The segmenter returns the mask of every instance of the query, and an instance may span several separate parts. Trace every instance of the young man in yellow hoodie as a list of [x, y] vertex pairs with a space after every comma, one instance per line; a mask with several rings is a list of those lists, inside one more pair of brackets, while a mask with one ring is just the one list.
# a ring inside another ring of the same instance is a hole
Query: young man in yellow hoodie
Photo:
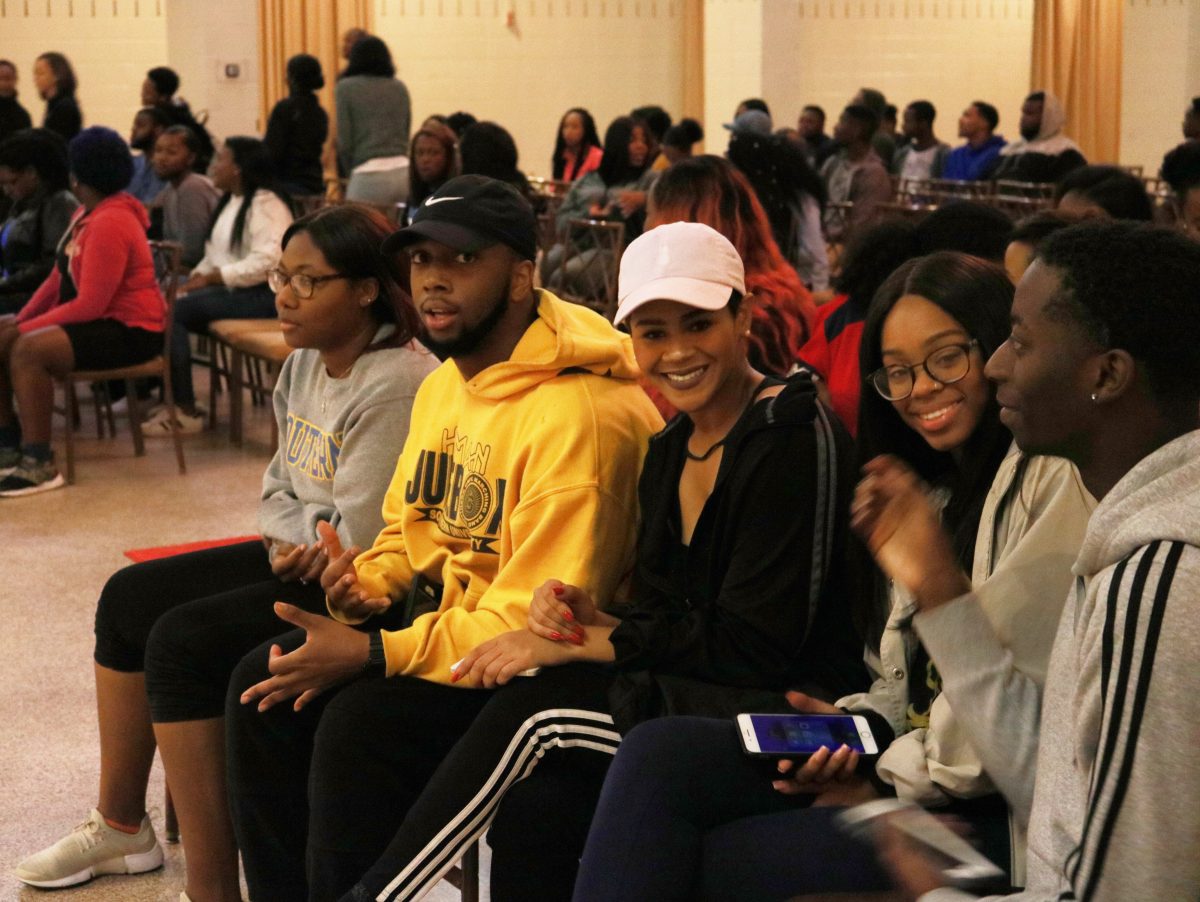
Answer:
[[[232, 677], [228, 705], [229, 781], [235, 827], [252, 898], [333, 899], [347, 891], [383, 850], [407, 808], [491, 693], [451, 686], [452, 666], [481, 642], [524, 626], [533, 590], [552, 575], [584, 587], [597, 599], [610, 599], [632, 564], [637, 518], [636, 484], [649, 437], [662, 423], [642, 390], [629, 341], [596, 314], [533, 287], [536, 224], [528, 203], [510, 186], [476, 175], [448, 181], [424, 203], [410, 226], [387, 239], [383, 253], [409, 253], [414, 300], [426, 328], [426, 343], [446, 361], [423, 382], [413, 406], [412, 425], [384, 504], [385, 528], [368, 551], [342, 550], [332, 534], [325, 541], [330, 562], [322, 578], [333, 620], [278, 604], [278, 616], [301, 629], [247, 656]], [[334, 694], [323, 690], [350, 681]]]

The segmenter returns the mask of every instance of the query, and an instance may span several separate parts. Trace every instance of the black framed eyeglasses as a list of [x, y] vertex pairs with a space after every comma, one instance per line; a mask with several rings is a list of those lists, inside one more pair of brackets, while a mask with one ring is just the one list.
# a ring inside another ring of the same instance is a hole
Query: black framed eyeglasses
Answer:
[[884, 399], [891, 401], [903, 400], [911, 394], [915, 385], [917, 368], [923, 369], [933, 381], [942, 385], [951, 384], [961, 380], [970, 372], [971, 350], [979, 345], [978, 339], [969, 342], [946, 345], [935, 350], [922, 362], [913, 366], [897, 365], [883, 366], [870, 374], [866, 379]]
[[299, 299], [306, 300], [312, 297], [317, 286], [323, 283], [339, 279], [347, 279], [352, 277], [345, 274], [339, 273], [317, 276], [312, 276], [305, 274], [289, 274], [278, 268], [267, 271], [267, 282], [272, 292], [278, 294], [286, 286], [290, 285], [293, 292]]

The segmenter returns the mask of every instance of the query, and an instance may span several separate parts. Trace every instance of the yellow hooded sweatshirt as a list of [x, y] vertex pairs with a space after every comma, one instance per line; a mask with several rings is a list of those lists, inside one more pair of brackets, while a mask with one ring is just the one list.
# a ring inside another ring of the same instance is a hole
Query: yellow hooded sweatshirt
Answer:
[[426, 378], [415, 396], [409, 433], [382, 508], [385, 526], [372, 547], [355, 560], [359, 581], [369, 594], [403, 604], [416, 573], [444, 586], [439, 610], [417, 617], [410, 628], [383, 632], [388, 675], [403, 674], [449, 684], [452, 665], [474, 647], [506, 631], [524, 628], [533, 591], [550, 577], [583, 587], [603, 607], [632, 567], [637, 525], [637, 484], [649, 437], [663, 426], [660, 416], [641, 388], [630, 341], [596, 313], [539, 290], [537, 315], [509, 357], [466, 381], [450, 359]]

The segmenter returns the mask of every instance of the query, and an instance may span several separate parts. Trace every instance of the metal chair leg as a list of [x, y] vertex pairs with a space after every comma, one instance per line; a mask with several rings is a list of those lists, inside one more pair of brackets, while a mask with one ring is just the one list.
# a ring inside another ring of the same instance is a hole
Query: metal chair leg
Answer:
[[78, 404], [74, 389], [74, 383], [68, 381], [64, 387], [65, 418], [66, 422], [65, 434], [66, 478], [68, 484], [74, 484], [74, 425], [78, 418]]
[[[124, 380], [126, 389], [127, 406], [130, 428], [136, 457], [140, 457], [145, 455], [144, 438], [141, 428], [142, 419], [141, 414], [141, 405], [134, 380], [128, 378]], [[113, 435], [115, 438], [115, 427], [110, 426]], [[111, 405], [108, 406], [111, 414]]]

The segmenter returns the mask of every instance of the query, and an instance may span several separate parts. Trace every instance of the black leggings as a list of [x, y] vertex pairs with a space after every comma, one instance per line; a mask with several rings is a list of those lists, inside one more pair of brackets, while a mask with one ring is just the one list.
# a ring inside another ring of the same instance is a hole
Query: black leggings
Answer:
[[[490, 692], [451, 687], [405, 676], [359, 679], [323, 693], [298, 712], [282, 703], [260, 713], [255, 705], [240, 704], [242, 691], [267, 677], [268, 643], [262, 644], [243, 659], [230, 678], [226, 713], [227, 771], [232, 819], [251, 899], [255, 902], [289, 902], [336, 899], [349, 889], [383, 851], [404, 814], [452, 746], [491, 696]], [[304, 643], [304, 630], [284, 635], [278, 642], [286, 653]]]
[[103, 667], [123, 672], [145, 672], [153, 722], [174, 722], [222, 717], [228, 677], [246, 651], [291, 628], [275, 616], [272, 606], [277, 599], [316, 613], [326, 610], [321, 586], [282, 582], [273, 575], [266, 550], [259, 540], [135, 564], [115, 573], [104, 586], [96, 611], [94, 660]]

